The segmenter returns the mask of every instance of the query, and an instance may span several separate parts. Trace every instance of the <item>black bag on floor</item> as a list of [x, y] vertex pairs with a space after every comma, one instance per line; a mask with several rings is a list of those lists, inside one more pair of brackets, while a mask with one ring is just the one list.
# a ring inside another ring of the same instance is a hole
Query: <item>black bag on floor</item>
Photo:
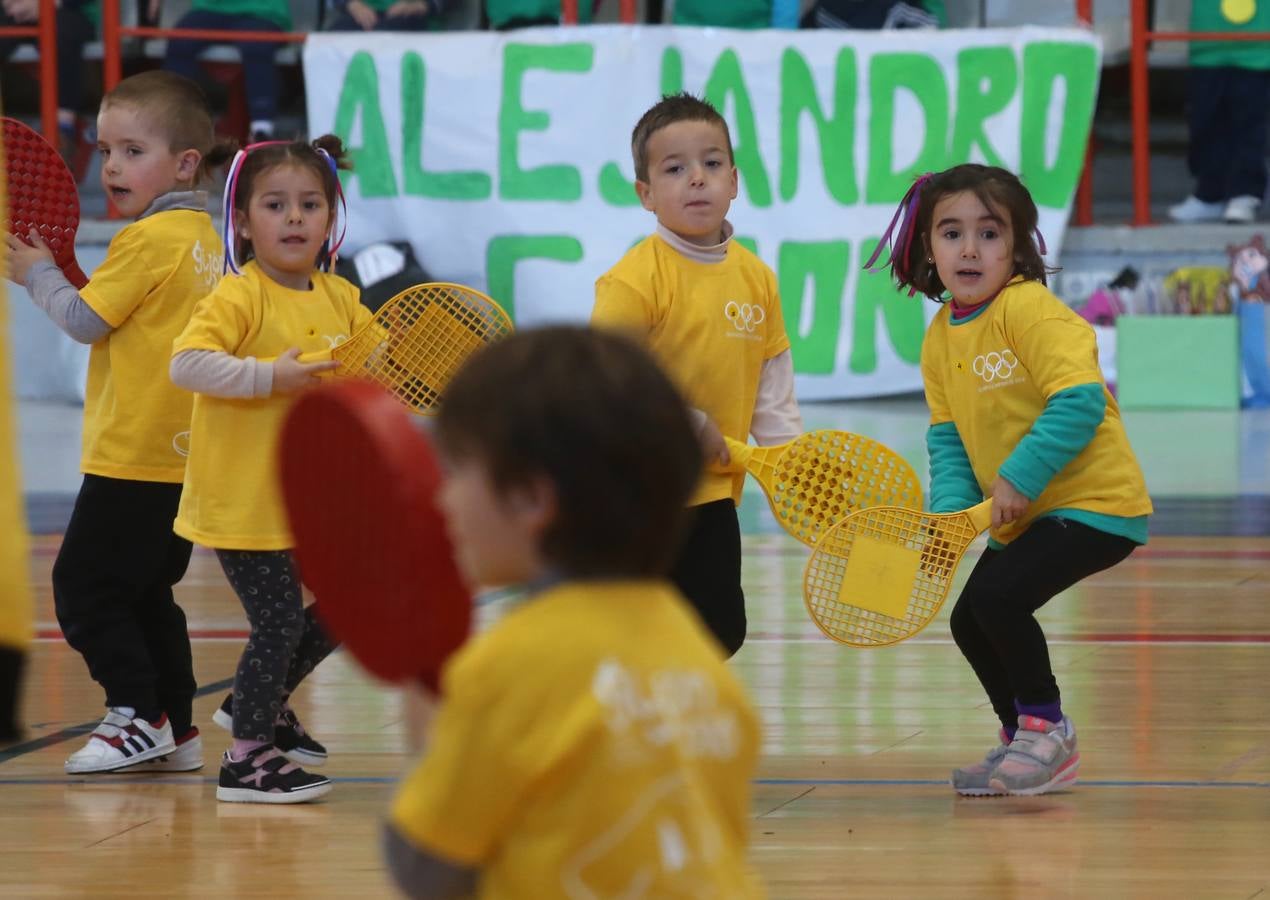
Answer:
[[374, 312], [394, 296], [409, 287], [434, 280], [418, 262], [408, 241], [395, 241], [371, 244], [355, 252], [338, 258], [336, 265], [336, 273], [361, 288], [361, 303]]

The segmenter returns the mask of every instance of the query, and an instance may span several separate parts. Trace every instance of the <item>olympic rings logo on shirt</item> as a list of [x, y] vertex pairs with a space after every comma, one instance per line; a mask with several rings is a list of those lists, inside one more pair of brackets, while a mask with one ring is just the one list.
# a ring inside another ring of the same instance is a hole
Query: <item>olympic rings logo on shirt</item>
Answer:
[[986, 382], [991, 383], [995, 380], [1007, 380], [1018, 365], [1018, 361], [1012, 351], [1006, 349], [999, 352], [992, 352], [976, 357], [972, 364], [972, 370]]
[[725, 315], [737, 330], [752, 333], [765, 321], [765, 311], [762, 306], [755, 304], [742, 304], [735, 301], [728, 301], [724, 309]]

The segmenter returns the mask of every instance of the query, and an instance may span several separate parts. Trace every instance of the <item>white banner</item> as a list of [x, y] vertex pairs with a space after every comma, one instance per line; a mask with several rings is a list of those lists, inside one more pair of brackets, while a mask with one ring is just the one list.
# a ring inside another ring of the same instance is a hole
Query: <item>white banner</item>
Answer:
[[432, 276], [485, 289], [523, 325], [589, 317], [594, 281], [655, 225], [635, 198], [629, 136], [640, 115], [664, 92], [702, 92], [720, 108], [731, 126], [741, 190], [729, 216], [737, 235], [777, 271], [802, 399], [872, 396], [920, 389], [920, 342], [934, 303], [896, 293], [884, 276], [860, 272], [914, 174], [969, 161], [1002, 165], [1021, 174], [1036, 200], [1051, 259], [1056, 259], [1083, 161], [1101, 64], [1097, 37], [1074, 29], [1032, 29], [929, 32], [743, 31], [663, 27], [593, 26], [503, 33], [315, 34], [303, 50], [310, 132], [339, 134], [353, 150], [354, 172], [346, 176], [352, 249], [379, 240], [408, 239]]

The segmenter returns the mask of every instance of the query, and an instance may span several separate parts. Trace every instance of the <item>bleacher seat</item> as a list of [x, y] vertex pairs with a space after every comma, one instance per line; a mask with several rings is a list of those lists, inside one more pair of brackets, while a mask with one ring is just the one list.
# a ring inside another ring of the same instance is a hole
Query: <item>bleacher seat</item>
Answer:
[[[325, 0], [290, 0], [293, 30], [306, 32], [317, 31], [321, 22], [321, 8]], [[201, 61], [230, 64], [238, 64], [242, 61], [237, 47], [230, 45], [212, 45], [200, 55]], [[190, 0], [165, 0], [160, 16], [160, 27], [171, 28], [191, 9]], [[299, 65], [301, 57], [301, 44], [289, 43], [277, 50], [276, 60], [279, 65]], [[152, 39], [145, 41], [143, 52], [147, 58], [162, 59], [166, 52], [167, 41], [163, 39]]]

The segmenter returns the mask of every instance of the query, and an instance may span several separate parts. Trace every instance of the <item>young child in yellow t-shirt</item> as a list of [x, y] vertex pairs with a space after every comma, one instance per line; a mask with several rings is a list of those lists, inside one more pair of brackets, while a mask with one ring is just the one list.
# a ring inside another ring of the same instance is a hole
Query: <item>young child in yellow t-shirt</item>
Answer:
[[82, 291], [76, 291], [53, 262], [51, 254], [33, 232], [30, 246], [9, 235], [9, 278], [26, 286], [37, 304], [73, 339], [92, 345], [85, 397], [82, 462], [84, 478], [52, 572], [57, 618], [68, 643], [82, 655], [94, 680], [103, 686], [108, 713], [82, 748], [65, 761], [66, 772], [76, 774], [114, 771], [140, 764], [153, 771], [187, 771], [202, 767], [201, 739], [192, 724], [192, 703], [196, 688], [185, 616], [171, 592], [186, 570], [192, 545], [171, 531], [185, 470], [192, 398], [162, 377], [171, 340], [186, 326], [195, 303], [218, 283], [222, 262], [222, 245], [206, 210], [206, 194], [193, 189], [211, 169], [227, 160], [233, 146], [214, 143], [212, 119], [204, 94], [193, 82], [172, 73], [150, 72], [124, 79], [103, 98], [97, 122], [102, 186], [121, 214], [136, 219], [113, 237], [105, 258]]
[[227, 802], [298, 803], [315, 799], [330, 791], [330, 781], [298, 766], [324, 764], [327, 750], [304, 731], [287, 700], [293, 690], [334, 647], [311, 608], [304, 607], [300, 576], [289, 548], [294, 546], [275, 473], [275, 443], [292, 395], [316, 382], [319, 372], [335, 367], [333, 362], [304, 363], [298, 354], [326, 350], [343, 342], [371, 319], [353, 284], [319, 269], [332, 261], [337, 244], [332, 237], [342, 196], [337, 170], [345, 154], [338, 138], [328, 135], [313, 142], [269, 142], [250, 146], [234, 159], [226, 185], [227, 261], [236, 271], [239, 258], [248, 261], [197, 305], [192, 320], [172, 345], [171, 376], [175, 383], [196, 393], [191, 427], [190, 456], [174, 530], [196, 543], [213, 548], [248, 617], [251, 633], [236, 671], [233, 690], [213, 719], [232, 730], [233, 743], [222, 759], [216, 797]]
[[964, 586], [949, 618], [953, 637], [983, 687], [1000, 722], [999, 742], [982, 761], [953, 770], [951, 784], [960, 795], [1040, 794], [1069, 787], [1076, 781], [1080, 757], [1074, 725], [1064, 711], [1037, 610], [1070, 586], [1125, 559], [1147, 539], [1152, 502], [1115, 402], [1102, 378], [1093, 328], [1048, 290], [1036, 204], [1015, 174], [997, 167], [966, 164], [919, 178], [905, 197], [880, 248], [895, 231], [890, 267], [899, 286], [943, 303], [925, 334], [920, 364], [931, 417], [927, 438], [931, 470], [930, 507], [936, 514], [961, 510], [992, 498], [991, 539]]
[[[32, 636], [33, 606], [27, 571], [28, 559], [27, 527], [22, 501], [22, 489], [17, 460], [17, 447], [10, 364], [8, 323], [8, 302], [3, 282], [0, 282], [0, 412], [0, 747], [21, 739], [22, 731], [18, 710], [28, 647]], [[0, 186], [0, 202], [3, 202], [3, 186]]]
[[688, 517], [684, 507], [700, 472], [701, 456], [687, 409], [672, 384], [645, 352], [620, 335], [563, 326], [518, 334], [479, 352], [451, 383], [435, 432], [447, 471], [439, 499], [461, 570], [474, 586], [522, 586], [527, 596], [498, 623], [460, 649], [442, 671], [442, 699], [430, 726], [425, 756], [399, 789], [385, 834], [385, 851], [392, 874], [408, 895], [522, 898], [643, 896], [752, 898], [762, 891], [747, 861], [750, 785], [759, 748], [759, 724], [743, 690], [698, 619], [665, 577]]
[[[638, 193], [643, 206], [657, 216], [657, 232], [635, 246], [597, 282], [592, 323], [626, 331], [648, 346], [686, 395], [708, 460], [725, 465], [730, 461], [722, 435], [744, 442], [752, 435], [760, 445], [785, 443], [802, 432], [801, 416], [794, 393], [794, 371], [774, 272], [747, 249], [732, 240], [733, 228], [725, 217], [739, 187], [727, 124], [712, 105], [687, 93], [665, 97], [642, 116], [631, 135]], [[714, 467], [708, 470], [692, 498], [692, 524], [671, 575], [730, 657], [742, 646], [746, 632], [745, 600], [741, 584], [741, 545], [737, 509], [745, 475]]]

